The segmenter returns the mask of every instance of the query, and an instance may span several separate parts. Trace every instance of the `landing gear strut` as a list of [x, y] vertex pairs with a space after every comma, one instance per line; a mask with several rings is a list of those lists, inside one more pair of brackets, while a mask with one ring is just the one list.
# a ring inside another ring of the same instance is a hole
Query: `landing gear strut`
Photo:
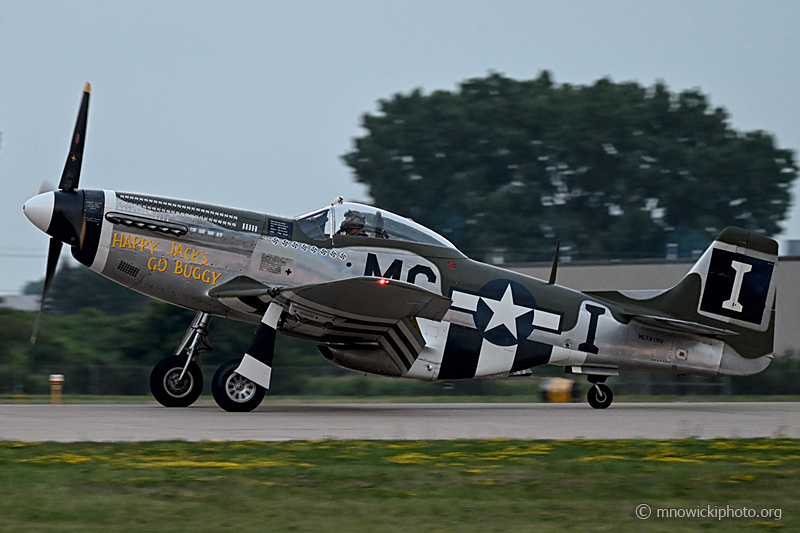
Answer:
[[591, 375], [587, 378], [593, 385], [589, 390], [587, 395], [588, 403], [595, 409], [604, 409], [610, 406], [613, 400], [613, 394], [611, 388], [603, 382], [606, 380], [607, 376], [599, 376]]
[[206, 341], [211, 316], [207, 313], [198, 312], [186, 332], [174, 355], [165, 358], [156, 365], [151, 373], [150, 380], [151, 393], [158, 402], [167, 407], [186, 407], [194, 403], [201, 394], [203, 386], [203, 377], [198, 363], [201, 359], [202, 352], [211, 349]]

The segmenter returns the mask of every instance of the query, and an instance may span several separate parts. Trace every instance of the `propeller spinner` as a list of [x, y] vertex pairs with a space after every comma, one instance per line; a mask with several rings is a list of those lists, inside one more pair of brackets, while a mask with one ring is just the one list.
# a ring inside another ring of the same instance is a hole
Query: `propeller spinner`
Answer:
[[23, 206], [24, 215], [39, 229], [51, 236], [49, 245], [45, 280], [39, 310], [31, 337], [31, 344], [35, 343], [38, 329], [45, 302], [55, 274], [63, 242], [82, 250], [86, 233], [86, 222], [84, 216], [84, 191], [76, 191], [79, 183], [86, 131], [89, 100], [91, 89], [90, 83], [86, 83], [71, 143], [70, 149], [59, 184], [59, 190], [45, 192], [30, 199]]

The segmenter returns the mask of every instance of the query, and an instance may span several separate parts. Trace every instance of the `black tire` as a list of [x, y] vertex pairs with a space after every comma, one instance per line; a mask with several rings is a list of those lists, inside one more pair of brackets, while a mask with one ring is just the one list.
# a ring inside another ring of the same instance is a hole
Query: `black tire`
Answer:
[[255, 409], [263, 400], [266, 390], [252, 381], [234, 372], [241, 360], [232, 360], [221, 365], [216, 372], [212, 381], [212, 394], [217, 404], [227, 412], [249, 412]]
[[153, 368], [150, 378], [150, 389], [155, 399], [165, 407], [187, 407], [193, 404], [200, 396], [203, 386], [203, 376], [200, 368], [193, 360], [189, 365], [183, 380], [178, 380], [186, 361], [185, 357], [170, 356], [162, 360]]
[[590, 388], [587, 395], [588, 402], [594, 409], [604, 409], [610, 406], [613, 400], [613, 394], [611, 388], [607, 385], [601, 383], [597, 383]]

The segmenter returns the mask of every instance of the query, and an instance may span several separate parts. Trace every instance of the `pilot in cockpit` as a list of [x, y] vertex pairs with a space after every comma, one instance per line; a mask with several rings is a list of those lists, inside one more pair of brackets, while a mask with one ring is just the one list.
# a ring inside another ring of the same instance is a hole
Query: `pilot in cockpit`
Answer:
[[340, 228], [337, 234], [341, 235], [362, 236], [368, 236], [364, 229], [365, 225], [365, 217], [361, 212], [353, 210], [347, 210], [345, 213], [345, 220], [341, 223]]

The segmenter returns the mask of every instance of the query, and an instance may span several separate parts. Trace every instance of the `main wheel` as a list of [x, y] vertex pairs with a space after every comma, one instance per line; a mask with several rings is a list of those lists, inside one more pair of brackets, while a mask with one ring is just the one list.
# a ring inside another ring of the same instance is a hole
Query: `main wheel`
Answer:
[[588, 402], [594, 409], [604, 409], [610, 406], [613, 400], [613, 394], [611, 389], [608, 385], [601, 383], [595, 383], [589, 390], [587, 396]]
[[187, 371], [182, 380], [179, 379], [186, 361], [184, 357], [171, 356], [162, 360], [153, 368], [150, 378], [150, 389], [155, 399], [165, 407], [186, 407], [194, 403], [201, 394], [203, 386], [203, 377], [200, 368], [194, 361], [190, 362]]
[[212, 394], [217, 404], [223, 409], [229, 412], [249, 412], [256, 408], [262, 401], [266, 391], [263, 387], [235, 372], [240, 362], [239, 360], [232, 360], [220, 366], [212, 381]]

